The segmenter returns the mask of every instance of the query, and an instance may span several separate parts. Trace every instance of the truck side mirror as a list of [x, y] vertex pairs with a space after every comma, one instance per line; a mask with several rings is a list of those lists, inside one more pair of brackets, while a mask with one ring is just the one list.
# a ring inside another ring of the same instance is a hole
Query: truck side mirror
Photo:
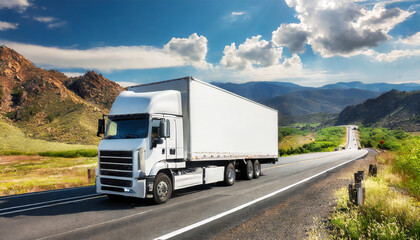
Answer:
[[161, 119], [159, 126], [159, 137], [162, 138], [166, 138], [167, 136], [167, 124], [165, 119]]
[[105, 130], [105, 120], [103, 119], [98, 119], [98, 128], [97, 135], [99, 138], [101, 134], [104, 134]]

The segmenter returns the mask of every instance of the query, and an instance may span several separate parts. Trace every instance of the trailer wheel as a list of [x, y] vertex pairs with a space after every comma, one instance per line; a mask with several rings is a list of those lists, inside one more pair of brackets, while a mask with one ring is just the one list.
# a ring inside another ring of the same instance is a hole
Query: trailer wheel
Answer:
[[242, 170], [243, 174], [242, 174], [244, 179], [247, 180], [251, 180], [254, 176], [254, 168], [253, 164], [251, 160], [247, 160], [245, 165], [244, 166]]
[[172, 191], [172, 184], [170, 179], [167, 175], [163, 173], [159, 173], [156, 177], [154, 182], [153, 193], [153, 199], [156, 204], [160, 204], [164, 203], [171, 197]]
[[225, 167], [224, 180], [225, 185], [230, 186], [234, 184], [236, 179], [236, 172], [233, 164], [231, 163], [230, 163]]
[[256, 179], [260, 177], [261, 173], [261, 166], [258, 160], [255, 160], [253, 166], [254, 166], [253, 169], [254, 169], [253, 173], [253, 177]]

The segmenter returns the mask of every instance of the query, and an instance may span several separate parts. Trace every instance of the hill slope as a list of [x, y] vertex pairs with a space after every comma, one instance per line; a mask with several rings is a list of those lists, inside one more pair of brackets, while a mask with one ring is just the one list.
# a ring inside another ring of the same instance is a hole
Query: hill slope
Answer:
[[22, 129], [28, 136], [41, 139], [72, 143], [95, 144], [100, 140], [96, 137], [97, 119], [108, 111], [109, 102], [113, 101], [116, 95], [122, 88], [118, 85], [93, 72], [89, 72], [82, 77], [70, 79], [62, 73], [54, 70], [49, 71], [38, 68], [21, 55], [5, 46], [0, 46], [0, 97], [1, 101], [0, 112], [14, 121], [14, 125]]
[[369, 98], [377, 97], [380, 94], [373, 92], [364, 90], [356, 89], [312, 89], [310, 90], [300, 91], [276, 97], [271, 99], [263, 100], [262, 103], [277, 109], [281, 115], [288, 115], [288, 116], [317, 113], [338, 113], [346, 106], [360, 103]]
[[339, 115], [338, 124], [360, 124], [372, 126], [379, 126], [391, 128], [398, 128], [400, 127], [407, 131], [420, 131], [420, 91], [410, 92], [400, 92], [396, 90], [392, 90], [374, 99], [370, 99], [359, 105], [346, 107]]

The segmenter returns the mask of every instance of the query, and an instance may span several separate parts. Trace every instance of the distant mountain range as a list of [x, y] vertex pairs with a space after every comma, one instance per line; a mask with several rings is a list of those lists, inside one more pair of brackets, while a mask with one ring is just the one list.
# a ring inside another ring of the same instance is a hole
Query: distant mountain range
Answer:
[[366, 84], [359, 82], [340, 83], [326, 85], [319, 88], [304, 87], [296, 84], [284, 82], [249, 82], [241, 84], [227, 83], [222, 83], [214, 82], [212, 84], [237, 94], [265, 104], [278, 110], [280, 115], [293, 116], [306, 114], [323, 113], [338, 113], [347, 106], [361, 103], [367, 99], [374, 98], [387, 91], [394, 89], [401, 91], [411, 91], [420, 90], [420, 84], [411, 83], [409, 84], [394, 84], [380, 83]]
[[378, 126], [390, 128], [401, 128], [407, 131], [420, 131], [420, 91], [408, 92], [402, 92], [395, 90], [391, 90], [374, 99], [370, 99], [361, 104], [346, 107], [339, 115], [337, 124], [361, 124], [369, 126]]

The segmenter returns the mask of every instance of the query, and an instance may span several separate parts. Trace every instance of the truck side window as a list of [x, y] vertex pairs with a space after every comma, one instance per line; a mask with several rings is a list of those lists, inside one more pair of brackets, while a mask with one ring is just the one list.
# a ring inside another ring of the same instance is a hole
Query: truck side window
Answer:
[[158, 138], [159, 134], [159, 131], [160, 119], [153, 119], [152, 122], [152, 126], [151, 135], [152, 139], [154, 138]]
[[170, 122], [171, 121], [167, 120], [167, 136], [169, 139], [170, 135]]

